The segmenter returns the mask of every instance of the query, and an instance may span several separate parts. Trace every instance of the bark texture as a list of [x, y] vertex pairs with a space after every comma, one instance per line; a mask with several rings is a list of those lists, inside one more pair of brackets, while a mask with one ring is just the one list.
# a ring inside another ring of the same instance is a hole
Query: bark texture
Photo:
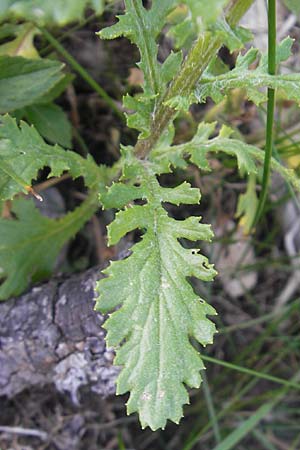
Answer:
[[113, 355], [112, 351], [105, 346], [104, 331], [101, 327], [104, 320], [102, 315], [94, 311], [94, 288], [96, 279], [99, 278], [100, 269], [92, 269], [81, 274], [74, 275], [67, 279], [52, 279], [48, 283], [35, 287], [29, 292], [17, 298], [13, 298], [0, 304], [0, 396], [12, 397], [23, 390], [34, 386], [39, 387], [49, 384], [53, 384], [59, 392], [69, 392], [74, 403], [78, 402], [79, 388], [84, 387], [105, 397], [115, 392], [115, 380], [119, 369], [112, 365]]

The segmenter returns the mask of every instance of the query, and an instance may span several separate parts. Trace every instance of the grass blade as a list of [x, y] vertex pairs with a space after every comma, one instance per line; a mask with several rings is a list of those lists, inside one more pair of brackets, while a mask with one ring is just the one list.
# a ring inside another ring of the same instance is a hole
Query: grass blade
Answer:
[[253, 430], [256, 425], [270, 412], [276, 402], [272, 401], [267, 403], [263, 405], [241, 425], [238, 427], [231, 433], [219, 444], [212, 450], [229, 450], [235, 447], [235, 445], [241, 441], [249, 432]]

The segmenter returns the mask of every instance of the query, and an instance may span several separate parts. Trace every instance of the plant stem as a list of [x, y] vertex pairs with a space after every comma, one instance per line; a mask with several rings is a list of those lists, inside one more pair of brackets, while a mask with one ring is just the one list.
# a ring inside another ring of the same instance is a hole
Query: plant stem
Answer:
[[[270, 177], [271, 160], [272, 156], [273, 140], [274, 117], [275, 103], [275, 90], [268, 88], [268, 95], [267, 117], [266, 130], [266, 140], [264, 164], [263, 173], [262, 188], [257, 208], [252, 226], [252, 228], [257, 224], [263, 212], [267, 196]], [[275, 75], [276, 71], [276, 0], [269, 0], [268, 5], [268, 71], [270, 75]]]
[[[78, 23], [73, 27], [69, 28], [67, 31], [60, 35], [57, 39], [57, 41], [61, 43], [61, 42], [73, 33], [81, 29], [98, 16], [95, 12], [94, 14], [92, 14], [84, 20], [79, 23]], [[40, 56], [45, 57], [51, 50], [52, 52], [52, 45], [49, 43], [47, 46], [39, 51]]]
[[[186, 96], [190, 95], [193, 91], [197, 82], [212, 59], [216, 54], [222, 44], [222, 39], [219, 34], [206, 33], [199, 36], [186, 58], [177, 76], [170, 85], [165, 95], [161, 100], [156, 113], [153, 119], [151, 127], [151, 133], [149, 137], [138, 141], [135, 147], [135, 152], [136, 156], [142, 159], [147, 157], [149, 153], [171, 121], [175, 118], [177, 111], [165, 105], [168, 100], [177, 95]], [[232, 0], [227, 9], [226, 14], [226, 19], [232, 27], [236, 26], [243, 15], [255, 0]]]
[[72, 56], [59, 42], [48, 30], [43, 27], [38, 27], [39, 29], [44, 36], [48, 41], [63, 57], [72, 68], [97, 92], [101, 98], [103, 98], [116, 115], [124, 121], [124, 116], [122, 112], [118, 108], [113, 100], [106, 92], [89, 74]]
[[228, 24], [231, 26], [235, 26], [240, 20], [251, 6], [253, 2], [252, 0], [241, 0], [243, 1], [235, 0], [231, 0], [225, 11]]

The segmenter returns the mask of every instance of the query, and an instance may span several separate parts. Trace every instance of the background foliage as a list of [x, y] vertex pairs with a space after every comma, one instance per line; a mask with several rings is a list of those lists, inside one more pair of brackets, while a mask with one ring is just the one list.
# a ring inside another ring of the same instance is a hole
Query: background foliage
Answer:
[[[226, 1], [215, 1], [204, 21], [197, 21], [202, 3], [187, 1], [170, 13], [176, 2], [154, 3], [148, 10], [128, 0], [126, 12], [114, 26], [101, 30], [100, 36], [107, 39], [124, 35], [140, 49], [139, 71], [143, 71], [144, 83], [142, 88], [123, 81], [119, 73], [112, 93], [108, 83], [104, 91], [118, 112], [119, 105], [111, 97], [118, 99], [125, 93], [124, 105], [127, 110], [127, 124], [139, 132], [140, 140], [152, 136], [155, 113], [170, 108], [176, 120], [154, 145], [146, 165], [139, 161], [133, 148], [136, 136], [115, 118], [110, 117], [113, 132], [104, 138], [112, 141], [117, 129], [124, 129], [121, 159], [117, 150], [107, 146], [101, 154], [97, 136], [89, 149], [93, 157], [84, 158], [88, 149], [84, 127], [76, 127], [76, 108], [72, 107], [67, 115], [66, 98], [74, 100], [73, 89], [86, 97], [93, 95], [68, 72], [76, 70], [90, 86], [94, 84], [82, 66], [77, 66], [68, 55], [62, 53], [58, 39], [51, 43], [58, 54], [47, 53], [47, 29], [77, 20], [86, 21], [85, 6], [101, 13], [104, 5], [98, 2], [51, 2], [1, 2], [2, 26], [0, 101], [0, 111], [11, 115], [2, 117], [0, 157], [2, 206], [0, 258], [3, 279], [0, 294], [3, 299], [21, 292], [29, 283], [49, 276], [65, 243], [76, 234], [98, 209], [98, 193], [105, 209], [121, 209], [108, 229], [109, 244], [120, 244], [108, 257], [117, 256], [125, 242], [134, 242], [132, 255], [122, 261], [114, 262], [107, 271], [108, 277], [99, 284], [99, 307], [106, 312], [124, 301], [124, 306], [112, 315], [106, 324], [109, 343], [114, 346], [129, 338], [118, 350], [117, 361], [125, 367], [119, 380], [119, 394], [133, 388], [127, 409], [132, 412], [139, 409], [142, 424], [156, 428], [165, 426], [166, 417], [178, 422], [182, 414], [181, 404], [187, 402], [187, 393], [181, 384], [198, 387], [203, 364], [187, 336], [192, 335], [202, 344], [211, 343], [214, 326], [205, 314], [214, 314], [214, 307], [199, 301], [186, 276], [208, 281], [215, 273], [203, 255], [198, 253], [199, 241], [212, 239], [209, 226], [199, 222], [200, 214], [205, 216], [205, 222], [213, 222], [217, 234], [212, 247], [201, 244], [201, 250], [218, 263], [236, 242], [243, 248], [231, 269], [221, 271], [220, 280], [212, 287], [194, 280], [193, 285], [198, 295], [217, 307], [221, 318], [215, 318], [221, 333], [210, 362], [219, 365], [228, 358], [231, 362], [225, 370], [211, 367], [208, 379], [202, 372], [204, 386], [200, 393], [192, 393], [192, 408], [186, 410], [187, 418], [175, 436], [170, 425], [165, 434], [154, 433], [155, 448], [190, 448], [200, 444], [220, 449], [237, 447], [242, 438], [248, 447], [273, 448], [277, 439], [289, 439], [292, 448], [297, 448], [299, 437], [291, 425], [297, 423], [298, 397], [291, 395], [287, 381], [296, 371], [298, 354], [297, 299], [293, 293], [284, 304], [275, 298], [273, 284], [283, 291], [288, 272], [296, 270], [295, 265], [287, 266], [283, 247], [278, 246], [281, 234], [274, 210], [299, 187], [298, 177], [274, 159], [273, 166], [286, 178], [287, 188], [279, 190], [279, 197], [270, 200], [256, 235], [246, 238], [228, 217], [227, 207], [232, 218], [236, 211], [245, 232], [250, 230], [257, 199], [255, 183], [260, 177], [263, 157], [261, 137], [247, 118], [247, 114], [263, 130], [265, 93], [260, 86], [279, 88], [276, 146], [279, 155], [297, 167], [297, 131], [283, 131], [290, 116], [299, 113], [291, 103], [284, 103], [283, 99], [299, 101], [299, 73], [280, 73], [275, 78], [267, 74], [266, 57], [253, 48], [238, 56], [222, 55], [208, 67], [193, 92], [169, 96], [169, 83], [176, 76], [183, 58], [178, 48], [189, 49], [193, 38], [200, 33], [208, 33], [202, 44], [209, 42], [213, 32], [232, 52], [242, 47], [249, 37], [248, 33], [223, 21], [214, 23]], [[32, 202], [14, 194], [36, 190], [48, 178], [66, 176], [66, 172], [74, 178], [85, 177], [61, 191], [67, 200], [69, 212], [58, 219], [44, 217]], [[290, 58], [293, 41], [287, 37], [278, 47], [278, 63]], [[169, 51], [169, 41], [158, 49], [156, 41], [167, 22], [174, 49]], [[127, 438], [122, 425], [116, 432], [118, 448], [132, 444], [133, 437]], [[102, 225], [112, 221], [111, 211], [96, 212]], [[87, 116], [87, 127], [91, 127], [91, 112], [86, 105], [80, 109], [81, 121]], [[239, 283], [240, 294], [228, 300], [232, 280]], [[206, 109], [189, 105], [196, 101], [202, 102], [209, 96], [217, 105], [208, 100]], [[248, 285], [247, 273], [260, 276], [261, 287], [254, 281]], [[278, 390], [272, 388], [270, 373], [278, 375]], [[72, 192], [80, 189], [80, 202], [72, 200]], [[198, 175], [198, 170], [208, 171], [217, 167], [216, 173]], [[68, 63], [69, 69], [57, 60], [60, 53]], [[231, 185], [239, 185], [240, 197], [230, 189]], [[209, 123], [208, 116], [218, 120], [222, 127]], [[148, 342], [154, 344], [155, 352], [146, 352]], [[85, 256], [85, 265], [91, 264], [96, 258]], [[261, 106], [257, 113], [247, 99]], [[285, 2], [297, 15], [297, 5]], [[157, 342], [158, 329], [164, 329], [164, 335]], [[136, 56], [135, 50], [130, 48], [130, 63]], [[102, 92], [102, 86], [95, 79], [97, 93]], [[96, 112], [97, 128], [104, 127]], [[200, 206], [199, 186], [205, 197]], [[160, 379], [159, 391], [152, 379]], [[59, 30], [54, 33], [61, 39], [64, 32]], [[236, 157], [238, 168], [236, 172], [232, 156]], [[236, 386], [227, 381], [236, 376]], [[122, 68], [119, 57], [116, 63], [117, 70]], [[278, 433], [277, 420], [284, 425]], [[143, 305], [140, 301], [138, 292], [143, 292]], [[139, 30], [142, 14], [144, 30]], [[44, 51], [51, 58], [40, 58]], [[268, 380], [264, 385], [259, 380], [263, 377]], [[190, 23], [189, 33], [182, 33]], [[76, 152], [67, 151], [74, 144]], [[243, 127], [251, 130], [243, 135]], [[237, 419], [241, 426], [235, 431]], [[122, 172], [121, 183], [116, 182]], [[163, 50], [170, 56], [162, 57]], [[100, 80], [105, 83], [105, 72]]]

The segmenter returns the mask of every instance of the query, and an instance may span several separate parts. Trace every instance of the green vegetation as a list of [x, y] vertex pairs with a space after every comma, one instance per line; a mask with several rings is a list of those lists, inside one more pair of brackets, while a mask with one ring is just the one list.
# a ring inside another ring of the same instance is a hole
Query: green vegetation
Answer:
[[[58, 59], [41, 58], [33, 40], [37, 35], [49, 43], [109, 106], [118, 119], [123, 113], [107, 93], [65, 49], [48, 28], [83, 19], [86, 6], [100, 14], [105, 6], [103, 1], [59, 2], [11, 1], [0, 7], [0, 16], [4, 22], [0, 30], [1, 39], [11, 38], [0, 46], [0, 110], [2, 114], [0, 130], [0, 193], [2, 202], [13, 201], [10, 211], [14, 218], [0, 218], [0, 263], [2, 280], [0, 298], [4, 300], [25, 290], [32, 281], [38, 281], [50, 275], [62, 246], [78, 232], [100, 207], [115, 212], [114, 220], [107, 226], [108, 245], [112, 246], [137, 229], [143, 237], [130, 248], [130, 255], [124, 259], [112, 262], [97, 285], [97, 311], [110, 314], [103, 327], [107, 330], [107, 344], [116, 350], [115, 364], [122, 367], [117, 383], [117, 394], [129, 393], [127, 413], [138, 412], [142, 428], [164, 429], [168, 420], [178, 423], [183, 415], [183, 405], [190, 403], [187, 388], [198, 388], [202, 382], [209, 420], [195, 425], [185, 440], [184, 450], [190, 449], [212, 428], [217, 450], [237, 449], [240, 441], [251, 434], [262, 448], [270, 448], [264, 429], [257, 430], [257, 426], [291, 390], [299, 391], [298, 378], [292, 370], [275, 376], [274, 366], [297, 346], [296, 335], [278, 354], [278, 358], [268, 358], [260, 364], [259, 355], [265, 342], [284, 340], [278, 330], [279, 325], [293, 316], [296, 301], [278, 312], [263, 312], [246, 288], [244, 294], [256, 313], [256, 319], [224, 327], [222, 316], [216, 319], [220, 334], [229, 342], [230, 354], [235, 354], [236, 344], [232, 333], [270, 320], [261, 335], [255, 337], [231, 363], [205, 355], [202, 347], [212, 343], [216, 324], [211, 320], [217, 311], [210, 304], [212, 287], [201, 282], [211, 282], [217, 273], [205, 255], [213, 237], [212, 227], [198, 214], [201, 192], [190, 177], [190, 167], [205, 173], [213, 171], [212, 158], [217, 157], [222, 168], [232, 167], [235, 157], [239, 178], [246, 178], [246, 188], [239, 198], [236, 213], [245, 234], [250, 233], [272, 206], [267, 201], [271, 168], [281, 175], [293, 196], [300, 191], [300, 181], [296, 172], [281, 163], [280, 157], [297, 153], [298, 145], [290, 133], [280, 132], [280, 123], [274, 125], [275, 91], [281, 100], [300, 103], [300, 73], [280, 73], [280, 67], [292, 54], [293, 39], [287, 37], [276, 45], [275, 26], [275, 2], [269, 1], [269, 53], [264, 54], [246, 44], [251, 40], [251, 33], [237, 25], [253, 2], [242, 0], [211, 0], [209, 9], [200, 0], [154, 0], [148, 6], [139, 0], [125, 0], [125, 10], [113, 25], [99, 31], [99, 38], [108, 40], [125, 37], [139, 49], [140, 59], [137, 65], [144, 79], [141, 88], [124, 96], [123, 103], [128, 127], [137, 131], [137, 142], [120, 146], [120, 158], [111, 165], [97, 165], [90, 155], [86, 158], [71, 150], [72, 127], [62, 107], [54, 103], [74, 79]], [[265, 152], [258, 142], [247, 143], [234, 127], [219, 121], [202, 121], [192, 125], [190, 135], [178, 140], [176, 125], [194, 104], [203, 104], [209, 98], [217, 107], [232, 97], [240, 89], [244, 98], [256, 104], [262, 114], [267, 103], [266, 138]], [[45, 166], [49, 169], [47, 177], [59, 177], [66, 172], [74, 179], [83, 177], [88, 193], [80, 206], [59, 219], [46, 218], [19, 193], [36, 195], [34, 181]], [[260, 379], [279, 385], [279, 389], [252, 397], [246, 397]], [[244, 406], [252, 410], [236, 429], [222, 422], [228, 415], [238, 413]], [[166, 29], [173, 46], [166, 58], [159, 56], [160, 38]], [[224, 44], [236, 57], [234, 67], [230, 69], [221, 59], [219, 51]], [[212, 380], [203, 374], [204, 361], [224, 367]], [[247, 249], [235, 266], [241, 273], [252, 269], [243, 264]], [[229, 370], [237, 371], [236, 386], [227, 383]], [[179, 206], [187, 209], [183, 219], [171, 214]], [[198, 415], [201, 403], [198, 399], [191, 407], [192, 414]], [[268, 248], [271, 238], [268, 234], [265, 241], [255, 245]], [[262, 180], [262, 192], [257, 197], [256, 184]], [[234, 388], [230, 400], [224, 401], [230, 388]], [[215, 393], [222, 407], [216, 410]], [[167, 177], [174, 181], [174, 185], [164, 183]], [[277, 354], [272, 342], [270, 356]], [[250, 247], [255, 239], [254, 234], [248, 239]], [[286, 5], [297, 11], [291, 0]], [[282, 264], [271, 260], [261, 264]], [[296, 450], [299, 440], [297, 436], [293, 445]], [[271, 157], [274, 145], [278, 152]], [[125, 448], [120, 437], [120, 448]]]

